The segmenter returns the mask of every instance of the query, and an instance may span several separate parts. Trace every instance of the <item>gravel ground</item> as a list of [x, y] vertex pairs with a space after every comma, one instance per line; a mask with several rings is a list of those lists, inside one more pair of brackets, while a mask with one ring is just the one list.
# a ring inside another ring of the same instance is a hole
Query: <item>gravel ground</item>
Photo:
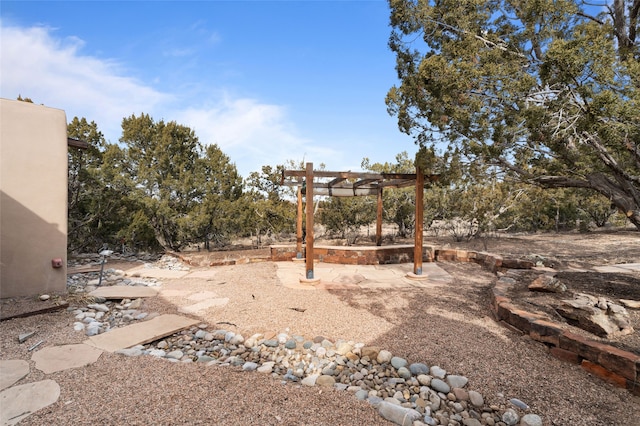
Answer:
[[[440, 263], [454, 278], [453, 284], [419, 290], [295, 290], [282, 286], [276, 275], [276, 264], [266, 262], [242, 265], [219, 267], [215, 276], [208, 279], [163, 280], [162, 288], [169, 290], [209, 291], [230, 299], [228, 305], [209, 309], [198, 317], [212, 329], [223, 328], [249, 335], [256, 332], [275, 333], [285, 331], [311, 338], [321, 335], [331, 339], [342, 338], [381, 347], [412, 362], [424, 362], [470, 378], [467, 388], [481, 393], [488, 405], [507, 408], [509, 398], [518, 398], [531, 406], [530, 412], [542, 416], [546, 425], [637, 425], [637, 415], [640, 411], [640, 398], [607, 384], [578, 367], [552, 358], [544, 346], [494, 322], [489, 313], [489, 291], [494, 277], [473, 264]], [[177, 424], [360, 425], [388, 424], [368, 403], [358, 401], [346, 392], [303, 387], [254, 373], [244, 373], [233, 367], [211, 367], [195, 364], [175, 364], [150, 357], [131, 358], [105, 353], [95, 364], [46, 376], [31, 365], [31, 373], [17, 384], [52, 378], [61, 385], [61, 396], [58, 402], [27, 418], [22, 424], [44, 425], [87, 424]], [[81, 342], [85, 336], [72, 330], [73, 315], [66, 311], [1, 322], [0, 327], [0, 359], [30, 359], [29, 344], [44, 338], [42, 347]], [[187, 301], [174, 291], [171, 296], [145, 300], [144, 310], [169, 314]], [[17, 341], [17, 334], [37, 329], [38, 334], [21, 346]], [[219, 321], [237, 326], [216, 325]]]

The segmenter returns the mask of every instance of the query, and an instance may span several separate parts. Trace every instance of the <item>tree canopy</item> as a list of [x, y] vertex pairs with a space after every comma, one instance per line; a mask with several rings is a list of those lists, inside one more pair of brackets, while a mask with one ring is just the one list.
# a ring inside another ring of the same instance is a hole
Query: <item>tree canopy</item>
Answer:
[[467, 161], [499, 166], [504, 173], [546, 188], [572, 187], [593, 190], [603, 195], [640, 230], [640, 66], [640, 50], [636, 37], [640, 24], [638, 20], [640, 0], [617, 0], [592, 3], [568, 0], [507, 1], [449, 0], [390, 0], [392, 30], [389, 45], [397, 58], [396, 66], [400, 84], [391, 88], [387, 96], [388, 111], [397, 117], [400, 130], [413, 135], [423, 147], [446, 141], [449, 150], [457, 150]]

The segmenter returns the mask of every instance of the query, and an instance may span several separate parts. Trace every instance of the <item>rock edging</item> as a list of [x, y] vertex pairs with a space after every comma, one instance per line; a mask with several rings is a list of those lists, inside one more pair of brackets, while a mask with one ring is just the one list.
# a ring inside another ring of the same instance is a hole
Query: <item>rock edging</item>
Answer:
[[435, 259], [439, 261], [457, 261], [478, 263], [485, 269], [496, 274], [501, 273], [491, 291], [491, 309], [497, 320], [505, 323], [549, 347], [549, 353], [560, 360], [577, 364], [590, 373], [614, 385], [629, 390], [632, 394], [640, 396], [640, 356], [604, 343], [590, 339], [563, 329], [545, 315], [528, 312], [515, 305], [507, 295], [509, 287], [515, 284], [520, 270], [534, 268], [534, 263], [527, 260], [507, 258], [492, 253], [445, 249], [435, 249]]
[[590, 339], [563, 329], [553, 322], [545, 315], [528, 312], [514, 305], [508, 296], [508, 289], [516, 283], [515, 278], [519, 272], [511, 270], [497, 279], [491, 291], [491, 309], [497, 319], [519, 330], [533, 339], [544, 344], [549, 347], [549, 353], [560, 360], [577, 364], [590, 373], [616, 386], [625, 388], [635, 395], [640, 396], [640, 356], [604, 343]]
[[154, 356], [171, 362], [200, 363], [207, 366], [236, 367], [243, 371], [269, 375], [287, 385], [326, 387], [349, 393], [373, 406], [383, 418], [399, 425], [418, 426], [430, 425], [501, 426], [542, 426], [542, 417], [530, 412], [528, 404], [514, 398], [497, 405], [487, 405], [481, 394], [467, 388], [467, 377], [452, 374], [436, 365], [428, 366], [423, 363], [412, 363], [381, 348], [351, 341], [339, 340], [332, 341], [321, 336], [308, 340], [301, 336], [283, 332], [276, 335], [255, 334], [247, 338], [234, 332], [222, 329], [207, 331], [207, 324], [202, 324], [155, 342], [116, 352], [128, 356]]

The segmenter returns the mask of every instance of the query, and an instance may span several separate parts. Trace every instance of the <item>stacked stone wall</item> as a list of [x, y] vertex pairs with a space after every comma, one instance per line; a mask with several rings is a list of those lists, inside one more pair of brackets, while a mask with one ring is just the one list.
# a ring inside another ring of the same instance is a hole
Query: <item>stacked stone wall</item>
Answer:
[[497, 319], [506, 323], [516, 328], [533, 339], [544, 344], [549, 347], [549, 353], [557, 359], [579, 365], [588, 372], [614, 385], [625, 388], [634, 394], [640, 396], [640, 356], [630, 352], [622, 350], [606, 343], [590, 339], [582, 335], [563, 329], [549, 320], [544, 316], [528, 312], [516, 307], [507, 296], [509, 287], [515, 284], [515, 280], [507, 274], [497, 279], [496, 283], [492, 290], [492, 310]]

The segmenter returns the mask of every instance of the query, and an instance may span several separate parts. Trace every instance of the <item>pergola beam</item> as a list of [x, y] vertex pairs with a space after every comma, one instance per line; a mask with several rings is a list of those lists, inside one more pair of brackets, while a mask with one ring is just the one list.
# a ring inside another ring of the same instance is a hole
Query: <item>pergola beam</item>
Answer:
[[327, 184], [330, 187], [332, 187], [337, 185], [342, 182], [346, 180], [346, 178], [341, 177], [337, 177], [331, 181]]

